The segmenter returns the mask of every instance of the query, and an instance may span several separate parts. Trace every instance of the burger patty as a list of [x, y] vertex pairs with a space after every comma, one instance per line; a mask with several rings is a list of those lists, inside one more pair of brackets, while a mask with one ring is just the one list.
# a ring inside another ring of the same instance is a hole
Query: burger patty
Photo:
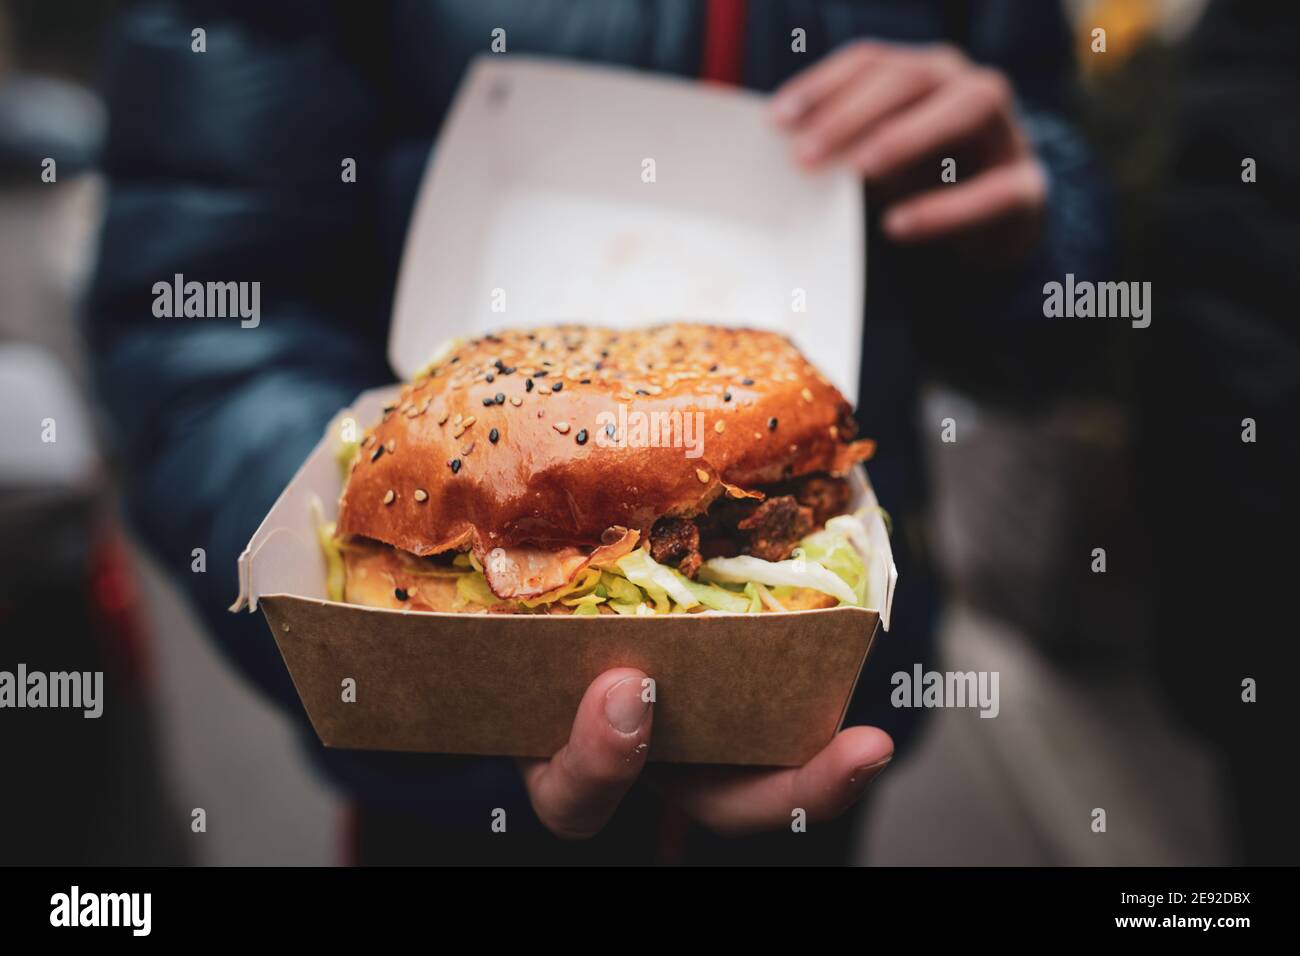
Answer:
[[746, 552], [766, 561], [778, 561], [787, 558], [798, 541], [812, 531], [814, 524], [812, 509], [799, 503], [792, 494], [767, 498], [747, 517], [737, 523], [736, 530], [749, 533], [749, 540]]
[[699, 549], [700, 543], [699, 528], [691, 518], [660, 518], [652, 528], [649, 540], [650, 556], [658, 563], [674, 566], [689, 577], [694, 577], [703, 559]]
[[774, 562], [788, 558], [798, 541], [836, 515], [845, 513], [851, 495], [848, 480], [817, 474], [786, 481], [763, 489], [768, 496], [762, 501], [722, 499], [706, 514], [692, 518], [665, 517], [658, 520], [651, 529], [648, 543], [651, 556], [657, 562], [674, 566], [690, 577], [694, 577], [707, 553], [708, 557], [747, 554]]

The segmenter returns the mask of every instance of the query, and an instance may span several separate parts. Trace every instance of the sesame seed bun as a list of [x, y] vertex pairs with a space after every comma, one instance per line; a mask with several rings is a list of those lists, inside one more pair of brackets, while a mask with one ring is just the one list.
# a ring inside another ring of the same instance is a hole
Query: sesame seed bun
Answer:
[[[702, 515], [718, 497], [762, 497], [760, 486], [811, 473], [842, 475], [873, 452], [871, 441], [855, 441], [850, 404], [783, 336], [769, 332], [691, 324], [671, 324], [631, 331], [572, 325], [505, 332], [456, 343], [412, 381], [364, 438], [350, 469], [337, 518], [339, 534], [384, 543], [419, 557], [469, 549], [491, 570], [491, 552], [525, 555], [515, 573], [488, 575], [494, 592], [505, 598], [545, 592], [579, 571], [594, 548], [632, 549], [663, 516]], [[533, 561], [534, 556], [558, 554], [565, 560]]]

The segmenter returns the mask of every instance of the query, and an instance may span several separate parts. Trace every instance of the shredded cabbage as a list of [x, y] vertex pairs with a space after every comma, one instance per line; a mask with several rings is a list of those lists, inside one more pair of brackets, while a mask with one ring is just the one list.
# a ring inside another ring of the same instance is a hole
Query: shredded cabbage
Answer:
[[336, 522], [324, 520], [320, 499], [315, 499], [310, 503], [319, 547], [326, 562], [327, 574], [326, 578], [327, 596], [330, 601], [342, 602], [345, 600], [345, 591], [346, 577], [341, 548], [336, 536]]
[[853, 588], [845, 579], [816, 561], [804, 556], [776, 562], [765, 561], [751, 556], [743, 555], [735, 557], [710, 559], [701, 566], [700, 574], [705, 580], [741, 584], [752, 582], [763, 585], [800, 587], [809, 588], [831, 595], [846, 604], [858, 604], [858, 597]]
[[763, 584], [755, 582], [750, 582], [745, 586], [752, 587], [758, 596], [762, 604], [767, 606], [770, 610], [777, 611], [784, 611], [785, 607], [780, 602]]
[[671, 609], [668, 605], [669, 598], [684, 609], [690, 609], [700, 603], [687, 585], [688, 580], [678, 572], [654, 561], [644, 548], [639, 548], [620, 558], [616, 563], [628, 580], [646, 592], [654, 602], [657, 611], [667, 611]]
[[318, 530], [321, 547], [327, 561], [327, 595], [330, 601], [340, 602], [344, 601], [345, 579], [345, 571], [340, 547], [335, 539], [335, 522], [328, 522], [321, 525]]
[[[789, 560], [772, 562], [749, 556], [711, 559], [702, 565], [698, 580], [692, 580], [676, 569], [656, 562], [645, 548], [638, 548], [604, 568], [585, 567], [568, 584], [534, 598], [515, 602], [520, 610], [539, 611], [557, 602], [581, 616], [599, 615], [603, 606], [615, 613], [631, 616], [710, 611], [741, 614], [786, 610], [781, 602], [796, 588], [807, 588], [831, 595], [846, 605], [865, 606], [867, 597], [869, 541], [857, 516], [840, 516], [829, 520], [824, 529], [804, 538]], [[456, 606], [503, 604], [490, 590], [479, 561], [469, 552], [454, 557], [451, 571], [457, 575]], [[321, 525], [321, 545], [329, 561], [334, 527]], [[341, 555], [336, 565], [330, 564], [331, 598], [336, 575], [340, 594], [343, 580]]]
[[499, 604], [500, 600], [495, 596], [488, 585], [485, 577], [481, 571], [475, 570], [464, 573], [457, 580], [455, 605], [460, 606], [472, 603], [491, 605]]

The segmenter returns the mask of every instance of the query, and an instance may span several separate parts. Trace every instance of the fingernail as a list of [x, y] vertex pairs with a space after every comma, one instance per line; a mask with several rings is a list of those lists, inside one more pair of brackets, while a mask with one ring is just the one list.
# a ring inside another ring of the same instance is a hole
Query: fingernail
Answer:
[[865, 788], [867, 784], [889, 765], [892, 760], [892, 755], [874, 763], [858, 767], [851, 774], [849, 780], [850, 786], [857, 790]]
[[623, 734], [634, 734], [642, 725], [650, 706], [650, 702], [642, 698], [641, 678], [627, 677], [614, 685], [606, 692], [605, 711], [607, 719], [613, 728]]

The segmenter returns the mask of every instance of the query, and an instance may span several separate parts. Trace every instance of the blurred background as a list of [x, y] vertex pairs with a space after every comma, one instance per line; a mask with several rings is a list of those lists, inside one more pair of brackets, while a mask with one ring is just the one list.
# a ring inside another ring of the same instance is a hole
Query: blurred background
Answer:
[[[134, 543], [117, 509], [119, 463], [110, 455], [77, 320], [98, 250], [105, 185], [95, 166], [109, 120], [98, 94], [102, 37], [122, 3], [0, 0], [0, 399], [1, 667], [103, 669], [117, 701], [98, 722], [29, 712], [0, 714], [0, 751], [23, 782], [0, 789], [0, 863], [338, 864], [348, 860], [349, 801], [310, 768], [293, 725], [221, 657], [163, 571]], [[1252, 728], [1197, 719], [1201, 686], [1186, 699], [1171, 691], [1155, 547], [1168, 545], [1143, 503], [1144, 482], [1164, 474], [1142, 456], [1145, 415], [1179, 396], [1174, 379], [1145, 374], [1139, 334], [1111, 338], [1103, 354], [1081, 355], [1077, 382], [1008, 399], [981, 382], [936, 376], [927, 382], [918, 421], [932, 487], [928, 511], [903, 532], [923, 538], [945, 585], [938, 634], [941, 667], [1001, 672], [1001, 715], [984, 721], [972, 710], [933, 710], [913, 751], [882, 776], [853, 830], [854, 861], [868, 864], [1216, 864], [1277, 861], [1280, 833], [1248, 831], [1269, 816], [1252, 813], [1239, 788], [1261, 748], [1233, 749]], [[1268, 58], [1195, 60], [1194, 32], [1207, 4], [1199, 0], [1070, 0], [1081, 70], [1079, 117], [1112, 182], [1122, 247], [1117, 280], [1163, 275], [1161, 231], [1194, 227], [1215, 197], [1189, 183], [1187, 136], [1229, 136], [1231, 121], [1197, 130], [1186, 116], [1240, 114], [1225, 96]], [[1201, 579], [1182, 582], [1203, 632], [1234, 645], [1227, 579], [1212, 580], [1208, 547], [1199, 556]], [[1295, 114], [1294, 75], [1278, 73], [1239, 93], [1250, 103], [1276, 89]], [[1282, 206], [1286, 227], [1271, 235], [1236, 221], [1234, 237], [1295, 245], [1295, 207]], [[1102, 585], [1087, 570], [1087, 554], [1103, 540], [1113, 561]], [[961, 442], [942, 445], [930, 424], [952, 414], [964, 424]], [[49, 416], [59, 423], [56, 450], [42, 445], [32, 422]], [[1110, 838], [1098, 839], [1088, 825], [1092, 808], [1107, 808]], [[1242, 669], [1225, 668], [1226, 686], [1213, 691], [1235, 701]], [[1091, 30], [1107, 29], [1108, 55], [1089, 56]], [[1293, 368], [1272, 391], [1271, 398], [1295, 396]], [[1157, 300], [1156, 326], [1172, 319], [1173, 295]], [[42, 159], [59, 156], [56, 182], [42, 182]], [[1295, 53], [1294, 17], [1276, 26]], [[1205, 633], [1184, 653], [1200, 655], [1215, 642]], [[206, 813], [206, 833], [191, 829], [196, 807]], [[1231, 302], [1231, 283], [1206, 295]], [[1260, 269], [1282, 267], [1260, 251]], [[1153, 405], [1143, 388], [1159, 381]]]

